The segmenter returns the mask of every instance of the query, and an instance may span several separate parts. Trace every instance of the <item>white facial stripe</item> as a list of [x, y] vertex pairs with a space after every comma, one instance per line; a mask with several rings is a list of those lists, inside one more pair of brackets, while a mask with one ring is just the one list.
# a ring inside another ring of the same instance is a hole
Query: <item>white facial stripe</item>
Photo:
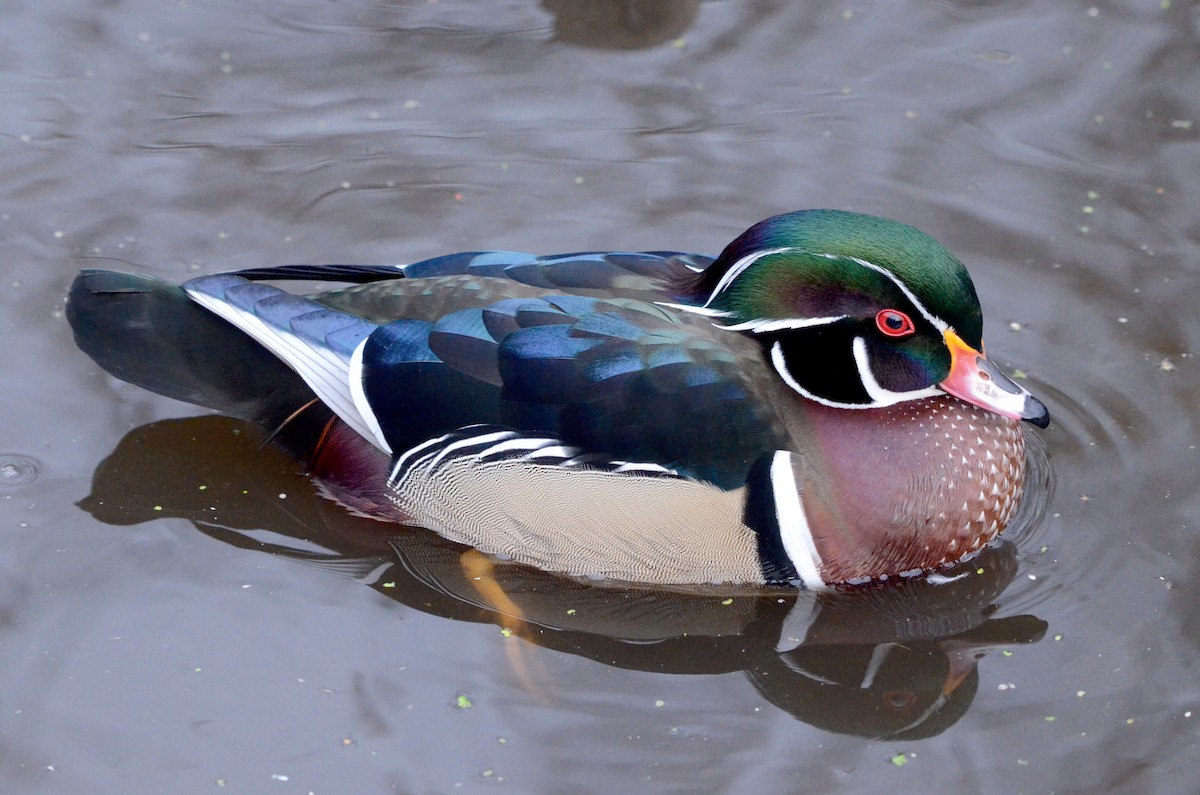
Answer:
[[791, 329], [797, 329], [830, 324], [846, 319], [847, 315], [817, 318], [801, 318], [770, 320], [764, 319], [756, 319], [730, 325], [712, 324], [718, 328], [730, 331], [750, 331], [754, 333], [763, 333], [780, 330]]
[[785, 252], [799, 250], [792, 247], [783, 247], [755, 252], [744, 257], [731, 266], [721, 278], [710, 296], [704, 305], [706, 307], [738, 277], [753, 263], [764, 257]]
[[906, 285], [893, 273], [877, 265], [855, 257], [845, 257], [862, 266], [880, 273], [892, 281], [931, 324], [940, 331], [944, 333], [949, 327], [949, 325], [929, 312]]
[[791, 460], [792, 454], [786, 451], [775, 451], [771, 466], [771, 477], [777, 520], [781, 539], [786, 553], [806, 587], [813, 590], [822, 589], [826, 586], [820, 574], [821, 558], [815, 544], [802, 503]]
[[[834, 408], [853, 409], [865, 409], [878, 408], [905, 401], [937, 396], [945, 393], [940, 388], [932, 387], [927, 389], [901, 393], [888, 391], [879, 385], [870, 370], [866, 357], [865, 342], [860, 338], [855, 338], [854, 350], [855, 360], [864, 388], [872, 402], [868, 403], [846, 403], [830, 400], [817, 395], [806, 389], [797, 382], [788, 369], [780, 342], [776, 341], [771, 349], [771, 362], [783, 381], [791, 388], [804, 397], [820, 404]], [[861, 342], [862, 356], [858, 353]]]
[[732, 315], [732, 312], [690, 305], [664, 302], [654, 302], [655, 305], [680, 311], [711, 317], [727, 317]]
[[781, 343], [777, 340], [771, 348], [771, 359], [773, 365], [780, 376], [788, 386], [806, 398], [823, 405], [836, 408], [864, 409], [873, 407], [868, 404], [851, 404], [835, 402], [816, 395], [808, 391], [797, 382], [788, 369], [782, 352]]
[[883, 407], [910, 400], [936, 396], [944, 393], [941, 389], [934, 387], [906, 392], [894, 392], [882, 387], [878, 382], [871, 371], [866, 343], [864, 337], [855, 337], [852, 346], [855, 361], [863, 387], [872, 400], [870, 407]]
[[365, 394], [362, 377], [363, 353], [369, 337], [361, 342], [354, 350], [349, 363], [348, 380], [350, 394], [354, 404], [362, 418], [365, 425], [375, 438], [377, 445], [390, 455], [392, 451], [385, 438], [378, 420]]
[[[943, 333], [949, 328], [949, 324], [932, 314], [919, 300], [916, 296], [895, 274], [884, 268], [857, 257], [828, 253], [802, 252], [828, 259], [845, 259], [881, 274], [897, 286], [928, 322]], [[754, 262], [766, 256], [792, 251], [802, 251], [793, 247], [783, 247], [750, 254], [735, 263], [722, 277], [704, 305], [706, 307]], [[690, 310], [684, 306], [668, 305], [678, 309]]]

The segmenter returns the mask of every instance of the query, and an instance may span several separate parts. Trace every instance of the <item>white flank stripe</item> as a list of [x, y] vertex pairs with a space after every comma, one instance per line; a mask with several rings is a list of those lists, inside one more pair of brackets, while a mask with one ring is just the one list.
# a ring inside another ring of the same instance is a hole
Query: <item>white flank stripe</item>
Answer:
[[512, 431], [498, 431], [468, 438], [455, 442], [445, 447], [427, 466], [431, 469], [436, 467], [446, 458], [456, 451], [466, 447], [470, 447], [482, 444], [488, 444], [492, 442], [498, 442], [512, 438], [518, 434]]
[[429, 447], [434, 447], [441, 442], [449, 438], [450, 434], [444, 434], [444, 435], [428, 440], [406, 451], [396, 458], [396, 462], [389, 476], [388, 481], [390, 485], [395, 483], [399, 475], [420, 452]]
[[775, 254], [798, 250], [793, 247], [780, 247], [782, 248], [771, 249], [755, 252], [744, 257], [729, 268], [721, 278], [704, 306], [706, 307], [738, 277], [749, 267], [761, 258]]
[[544, 447], [536, 450], [523, 457], [524, 460], [531, 460], [539, 458], [558, 458], [569, 459], [573, 456], [581, 452], [580, 448], [557, 445], [549, 447]]
[[476, 454], [474, 458], [484, 458], [495, 454], [521, 450], [534, 450], [547, 445], [554, 444], [556, 440], [547, 438], [539, 438], [517, 437], [492, 446]]
[[356, 347], [351, 356], [347, 378], [351, 397], [364, 422], [374, 436], [378, 447], [391, 455], [392, 451], [385, 438], [380, 424], [365, 394], [362, 378], [362, 367], [363, 353], [369, 337]]
[[675, 470], [664, 467], [655, 463], [643, 462], [621, 462], [613, 461], [612, 464], [619, 464], [614, 471], [618, 473], [626, 473], [642, 471], [645, 472], [657, 472], [671, 474], [677, 474]]
[[880, 407], [893, 405], [905, 401], [936, 396], [944, 394], [941, 389], [934, 387], [906, 392], [894, 392], [882, 387], [875, 378], [871, 369], [865, 339], [861, 337], [855, 337], [852, 344], [854, 357], [861, 381], [865, 390], [872, 399], [871, 407]]
[[771, 466], [771, 478], [780, 535], [785, 551], [806, 587], [813, 590], [825, 588], [825, 583], [820, 574], [821, 558], [815, 544], [802, 503], [801, 497], [791, 462], [791, 452], [778, 451], [774, 454]]

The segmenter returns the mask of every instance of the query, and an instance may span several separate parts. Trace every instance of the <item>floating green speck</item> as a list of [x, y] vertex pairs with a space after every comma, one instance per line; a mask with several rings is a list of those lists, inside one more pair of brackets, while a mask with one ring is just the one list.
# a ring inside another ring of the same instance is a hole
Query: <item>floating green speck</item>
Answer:
[[501, 628], [500, 633], [503, 637], [508, 638], [512, 636], [512, 630], [508, 628]]
[[390, 581], [382, 584], [382, 587], [387, 588], [394, 588], [397, 586], [396, 585], [395, 581]]
[[1001, 652], [1003, 656], [1007, 657], [1011, 657], [1014, 653], [1010, 650], [1004, 650]]
[[729, 606], [727, 605], [732, 605], [734, 600], [731, 598], [727, 598], [723, 600], [722, 600], [721, 604], [724, 605]]
[[1055, 716], [1045, 716], [1044, 719], [1047, 723], [1050, 723], [1055, 721]]
[[893, 756], [890, 760], [893, 765], [897, 767], [901, 767], [905, 765], [908, 760], [906, 754], [900, 753]]
[[473, 704], [468, 694], [464, 692], [457, 693], [455, 705], [458, 709], [463, 710], [471, 708]]
[[577, 611], [573, 608], [566, 610], [566, 615], [575, 615]]
[[164, 508], [160, 505], [155, 505], [154, 507], [153, 505], [153, 510], [161, 512]]

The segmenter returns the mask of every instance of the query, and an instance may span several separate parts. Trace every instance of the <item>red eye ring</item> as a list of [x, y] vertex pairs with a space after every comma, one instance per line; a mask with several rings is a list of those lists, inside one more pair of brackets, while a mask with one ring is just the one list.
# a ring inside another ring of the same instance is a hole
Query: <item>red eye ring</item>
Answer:
[[896, 338], [906, 336], [915, 332], [915, 325], [908, 315], [896, 309], [885, 309], [877, 313], [875, 320], [880, 331], [887, 336]]

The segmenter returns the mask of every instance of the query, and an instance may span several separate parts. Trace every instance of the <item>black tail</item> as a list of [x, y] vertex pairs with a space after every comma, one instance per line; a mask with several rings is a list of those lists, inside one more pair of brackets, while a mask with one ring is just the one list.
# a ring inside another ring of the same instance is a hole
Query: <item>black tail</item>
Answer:
[[235, 327], [192, 301], [180, 287], [151, 277], [97, 270], [84, 270], [75, 280], [70, 291], [66, 314], [79, 347], [109, 374], [156, 393], [258, 422], [272, 429], [315, 396], [303, 380], [273, 355]]

